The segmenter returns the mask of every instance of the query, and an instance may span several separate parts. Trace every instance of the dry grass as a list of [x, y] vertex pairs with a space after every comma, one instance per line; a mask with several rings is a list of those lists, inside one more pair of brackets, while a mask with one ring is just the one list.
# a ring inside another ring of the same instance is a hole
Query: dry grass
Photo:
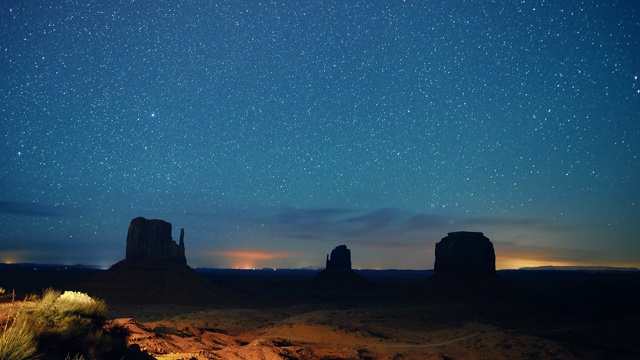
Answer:
[[7, 360], [36, 358], [40, 355], [49, 358], [65, 358], [72, 360], [110, 358], [114, 357], [121, 358], [126, 350], [126, 335], [118, 333], [118, 329], [104, 330], [107, 308], [106, 303], [101, 300], [94, 299], [84, 293], [68, 291], [63, 293], [52, 289], [47, 289], [40, 298], [34, 301], [22, 301], [17, 311], [10, 310], [11, 314], [6, 319], [0, 339], [0, 360]]
[[[27, 320], [22, 314], [22, 303], [18, 307], [13, 298], [7, 319], [3, 327], [0, 336], [0, 360], [18, 360], [35, 358], [37, 348], [37, 344], [35, 340], [35, 335], [28, 325]], [[4, 293], [4, 288], [1, 292]]]

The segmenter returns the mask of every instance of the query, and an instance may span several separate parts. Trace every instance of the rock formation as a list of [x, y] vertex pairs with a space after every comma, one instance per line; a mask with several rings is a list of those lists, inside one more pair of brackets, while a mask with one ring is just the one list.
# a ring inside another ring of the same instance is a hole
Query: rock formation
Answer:
[[435, 245], [435, 252], [434, 275], [426, 280], [426, 288], [431, 296], [437, 296], [452, 297], [460, 299], [470, 299], [487, 298], [506, 295], [512, 291], [512, 287], [496, 274], [495, 263], [495, 254], [493, 244], [482, 232], [474, 232], [460, 231], [450, 233]]
[[109, 304], [148, 304], [152, 303], [200, 305], [214, 303], [218, 305], [232, 304], [237, 305], [241, 297], [231, 292], [215, 287], [208, 281], [196, 274], [187, 264], [184, 241], [184, 229], [181, 230], [179, 244], [172, 240], [171, 234], [172, 224], [162, 220], [148, 220], [139, 216], [131, 221], [128, 231], [126, 243], [126, 258], [115, 264], [95, 278], [81, 284], [77, 287], [93, 296], [105, 299]]
[[137, 217], [131, 221], [128, 231], [126, 246], [126, 260], [135, 261], [143, 260], [150, 261], [166, 261], [186, 264], [184, 240], [184, 229], [181, 229], [180, 242], [178, 245], [172, 238], [172, 225], [166, 221], [160, 220], [148, 220], [142, 217]]
[[451, 232], [438, 243], [435, 246], [435, 259], [434, 270], [437, 275], [457, 274], [480, 275], [495, 275], [495, 255], [493, 245], [489, 239], [481, 232], [472, 232], [460, 231], [458, 232]]
[[326, 262], [326, 268], [317, 274], [314, 283], [317, 286], [327, 288], [354, 288], [371, 286], [370, 282], [360, 275], [355, 272], [351, 267], [351, 251], [344, 245], [339, 245], [331, 251], [331, 256], [327, 255]]
[[327, 253], [326, 266], [326, 270], [331, 270], [344, 271], [352, 269], [351, 264], [351, 253], [349, 249], [344, 245], [339, 245], [331, 251], [331, 257]]

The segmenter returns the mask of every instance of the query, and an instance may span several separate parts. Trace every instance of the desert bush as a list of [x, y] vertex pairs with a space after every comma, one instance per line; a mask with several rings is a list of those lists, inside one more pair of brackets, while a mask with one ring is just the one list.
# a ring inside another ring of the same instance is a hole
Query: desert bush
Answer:
[[74, 314], [78, 314], [86, 317], [104, 319], [106, 316], [107, 309], [105, 301], [100, 300], [96, 300], [84, 293], [70, 291], [66, 291], [56, 299], [56, 304], [59, 308], [61, 313]]
[[107, 308], [106, 303], [101, 300], [94, 299], [84, 293], [68, 291], [62, 293], [52, 289], [47, 289], [39, 300], [34, 302], [27, 310], [29, 326], [35, 333], [35, 338], [38, 344], [38, 353], [46, 354], [46, 358], [65, 359], [65, 356], [71, 359], [81, 359], [86, 358], [95, 359], [110, 358], [114, 355], [123, 353], [126, 348], [126, 338], [121, 334], [104, 330]]
[[0, 360], [28, 359], [32, 358], [81, 360], [88, 359], [106, 359], [123, 358], [127, 351], [127, 332], [122, 327], [105, 326], [107, 309], [105, 301], [94, 299], [84, 293], [67, 291], [63, 293], [48, 288], [38, 300], [23, 302], [15, 315], [10, 312], [6, 324], [0, 324]]
[[12, 302], [7, 321], [3, 326], [0, 336], [0, 360], [18, 360], [35, 358], [37, 346], [34, 332], [28, 327], [27, 320], [21, 313], [22, 307], [18, 308], [15, 314], [11, 312], [13, 311], [15, 302]]

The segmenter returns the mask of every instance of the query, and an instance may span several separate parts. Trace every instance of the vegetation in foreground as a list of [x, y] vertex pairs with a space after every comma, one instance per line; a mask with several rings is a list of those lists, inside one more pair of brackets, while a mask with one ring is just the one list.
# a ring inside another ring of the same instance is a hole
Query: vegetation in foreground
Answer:
[[[12, 306], [11, 306], [0, 335], [0, 360], [17, 360], [34, 358], [37, 345], [34, 338], [34, 334], [27, 326], [26, 318], [20, 316], [22, 309], [22, 305], [16, 309], [12, 295]], [[0, 295], [3, 295], [5, 292], [4, 288], [0, 288]]]
[[94, 299], [84, 293], [69, 291], [63, 293], [52, 289], [47, 289], [40, 298], [32, 302], [13, 302], [0, 334], [0, 360], [37, 359], [92, 359], [123, 358], [126, 353], [126, 334], [120, 329], [105, 329], [106, 312], [107, 308], [105, 301]]

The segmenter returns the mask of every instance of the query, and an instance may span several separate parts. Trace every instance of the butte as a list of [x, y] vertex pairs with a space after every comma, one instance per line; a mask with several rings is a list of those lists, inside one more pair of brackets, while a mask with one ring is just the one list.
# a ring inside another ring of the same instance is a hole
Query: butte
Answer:
[[432, 295], [448, 297], [456, 297], [472, 299], [498, 297], [510, 293], [512, 289], [510, 285], [496, 274], [495, 263], [495, 255], [493, 243], [481, 232], [458, 231], [460, 232], [451, 232], [439, 242], [435, 244], [435, 252], [434, 275], [426, 280], [425, 287]]
[[188, 266], [185, 254], [184, 229], [181, 229], [179, 244], [172, 239], [172, 224], [162, 220], [148, 220], [142, 217], [136, 217], [129, 225], [126, 243], [126, 257], [97, 276], [82, 283], [78, 287], [89, 294], [105, 299], [108, 303], [121, 304], [171, 304], [194, 305], [223, 305], [237, 303], [239, 296], [231, 292], [216, 287], [208, 281], [198, 275]]
[[335, 247], [331, 252], [331, 256], [327, 255], [325, 269], [319, 272], [313, 280], [313, 285], [317, 287], [339, 289], [348, 289], [355, 288], [370, 287], [371, 283], [352, 269], [351, 257], [351, 253], [345, 244]]

